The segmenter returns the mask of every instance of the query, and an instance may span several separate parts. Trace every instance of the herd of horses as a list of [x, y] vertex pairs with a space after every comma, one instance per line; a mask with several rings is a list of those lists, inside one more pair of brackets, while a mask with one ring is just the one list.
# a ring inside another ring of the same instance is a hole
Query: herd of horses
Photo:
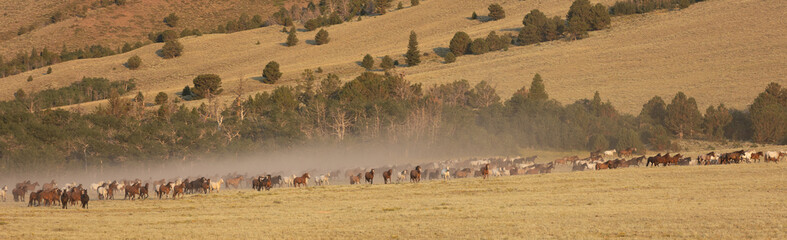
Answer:
[[[492, 176], [504, 176], [551, 173], [556, 167], [570, 167], [571, 171], [581, 171], [611, 169], [639, 166], [703, 165], [751, 163], [763, 161], [776, 163], [787, 155], [787, 151], [771, 151], [763, 152], [742, 150], [726, 153], [718, 153], [712, 152], [700, 155], [695, 158], [669, 153], [647, 157], [643, 155], [637, 157], [633, 156], [637, 149], [628, 149], [591, 152], [589, 157], [581, 159], [577, 156], [566, 157], [543, 163], [535, 163], [537, 156], [510, 158], [468, 159], [463, 161], [451, 160], [416, 166], [409, 165], [379, 167], [387, 170], [382, 173], [383, 184], [401, 183], [405, 182], [418, 183], [424, 180], [448, 180], [452, 178], [479, 177], [485, 179]], [[143, 181], [139, 179], [104, 181], [91, 184], [90, 189], [95, 192], [99, 200], [115, 200], [115, 194], [122, 192], [124, 200], [144, 200], [149, 198], [150, 187], [159, 199], [167, 198], [176, 199], [187, 194], [206, 194], [220, 191], [222, 187], [238, 189], [248, 186], [257, 191], [269, 191], [275, 187], [308, 187], [310, 179], [317, 186], [327, 185], [343, 176], [353, 184], [374, 184], [375, 168], [364, 169], [356, 168], [342, 171], [337, 170], [312, 178], [308, 172], [298, 176], [294, 175], [286, 176], [270, 174], [262, 174], [251, 177], [246, 174], [233, 173], [223, 176], [186, 178], [177, 178]], [[39, 183], [28, 180], [16, 184], [11, 192], [15, 202], [25, 202], [26, 195], [28, 206], [60, 206], [65, 209], [78, 203], [84, 208], [88, 208], [89, 192], [82, 184], [68, 183], [61, 187], [54, 180], [44, 184], [37, 190]], [[0, 189], [0, 197], [6, 202], [7, 185]]]

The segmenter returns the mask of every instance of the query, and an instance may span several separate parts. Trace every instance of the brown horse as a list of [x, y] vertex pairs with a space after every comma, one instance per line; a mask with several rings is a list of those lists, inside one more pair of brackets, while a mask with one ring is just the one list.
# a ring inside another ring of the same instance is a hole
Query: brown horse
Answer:
[[130, 186], [125, 186], [125, 194], [124, 199], [128, 199], [130, 196], [131, 200], [135, 200], [137, 196], [140, 192], [140, 187], [141, 187], [139, 183], [136, 183]]
[[60, 196], [60, 201], [63, 209], [67, 209], [68, 202], [70, 198], [67, 192], [68, 191], [63, 191]]
[[294, 179], [293, 180], [294, 187], [298, 187], [302, 184], [303, 186], [308, 187], [308, 181], [310, 177], [309, 173], [304, 173], [301, 177], [297, 177]]
[[597, 163], [595, 167], [596, 167], [596, 170], [607, 169], [609, 169], [609, 163], [607, 162], [603, 162], [605, 163]]
[[169, 198], [169, 195], [168, 195], [171, 190], [172, 186], [172, 183], [170, 182], [165, 185], [161, 185], [157, 191], [156, 192], [157, 195], [160, 200], [163, 197], [161, 196], [166, 196], [166, 198]]
[[352, 176], [350, 178], [350, 182], [351, 186], [353, 184], [359, 184], [360, 182], [361, 177], [361, 173], [356, 174], [358, 175]]
[[635, 151], [636, 153], [637, 151], [637, 149], [635, 148], [626, 148], [626, 149], [618, 151], [618, 156], [621, 157], [631, 157]]
[[488, 177], [489, 173], [489, 164], [485, 164], [485, 166], [481, 168], [481, 171], [483, 175], [483, 179], [486, 179]]
[[392, 183], [391, 182], [391, 178], [393, 169], [389, 169], [388, 171], [383, 172], [384, 184]]
[[750, 158], [752, 161], [753, 162], [760, 162], [761, 158], [764, 154], [763, 152], [755, 152], [757, 153], [752, 153]]
[[659, 164], [660, 160], [662, 157], [661, 153], [660, 153], [655, 156], [649, 157], [647, 160], [646, 167], [652, 164], [653, 166], [657, 166]]
[[179, 194], [182, 198], [183, 197], [185, 188], [186, 188], [186, 182], [182, 182], [181, 184], [177, 185], [174, 186], [173, 191], [173, 195], [172, 197], [174, 201]]
[[416, 166], [416, 168], [412, 171], [410, 173], [410, 181], [412, 182], [416, 182], [416, 183], [420, 182], [421, 178], [421, 168], [420, 166]]
[[73, 207], [76, 203], [76, 202], [80, 202], [81, 204], [81, 195], [83, 188], [82, 190], [81, 183], [79, 186], [71, 188], [69, 192], [69, 197], [70, 197], [69, 201]]
[[42, 189], [45, 190], [47, 190], [55, 188], [58, 185], [55, 182], [55, 180], [53, 180], [49, 183], [45, 183], [47, 184], [42, 185]]
[[365, 181], [368, 183], [373, 184], [374, 174], [375, 170], [373, 169], [370, 170], [372, 171], [365, 173]]
[[238, 189], [243, 179], [243, 176], [237, 176], [239, 177], [232, 178], [228, 178], [225, 182], [225, 186], [229, 189], [230, 185], [231, 186], [235, 187], [235, 189]]

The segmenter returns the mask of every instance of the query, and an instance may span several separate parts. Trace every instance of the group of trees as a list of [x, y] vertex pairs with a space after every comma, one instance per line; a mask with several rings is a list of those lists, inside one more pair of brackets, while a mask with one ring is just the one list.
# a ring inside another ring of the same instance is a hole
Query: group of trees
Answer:
[[511, 42], [513, 38], [509, 35], [498, 36], [496, 32], [492, 31], [484, 38], [476, 38], [474, 41], [466, 32], [457, 32], [451, 40], [449, 44], [450, 53], [446, 53], [445, 60], [448, 63], [455, 61], [455, 58], [466, 54], [473, 54], [477, 55], [486, 53], [491, 51], [506, 50]]
[[[394, 68], [395, 66], [395, 61], [389, 56], [387, 55], [382, 58], [380, 63], [379, 66], [382, 70], [387, 71]], [[371, 70], [374, 68], [375, 62], [374, 58], [369, 54], [366, 54], [361, 62], [361, 66], [365, 68], [367, 70]]]
[[33, 92], [27, 93], [20, 88], [14, 95], [15, 102], [23, 106], [29, 111], [34, 112], [43, 109], [80, 103], [100, 100], [110, 98], [113, 94], [122, 95], [136, 89], [136, 82], [132, 79], [128, 80], [112, 81], [105, 78], [89, 78], [85, 77], [81, 81], [75, 82], [68, 86], [56, 89], [49, 89], [38, 92]]
[[611, 25], [611, 19], [607, 7], [599, 3], [593, 5], [587, 0], [575, 0], [570, 8], [565, 20], [558, 16], [550, 18], [536, 8], [527, 14], [523, 20], [523, 26], [517, 38], [518, 45], [527, 45], [542, 42], [556, 40], [565, 36], [571, 39], [579, 39], [587, 36], [587, 32], [607, 28]]
[[686, 96], [683, 92], [678, 92], [668, 105], [661, 97], [656, 96], [644, 105], [638, 117], [641, 121], [644, 128], [650, 129], [654, 132], [661, 132], [681, 138], [689, 138], [713, 140], [748, 140], [766, 143], [787, 143], [787, 90], [776, 83], [770, 83], [764, 92], [759, 94], [747, 111], [729, 109], [722, 104], [715, 106], [709, 106], [705, 111], [704, 115], [699, 111], [695, 98]]
[[[212, 98], [198, 107], [190, 108], [168, 101], [166, 94], [156, 96], [155, 102], [161, 105], [157, 111], [150, 112], [144, 109], [144, 96], [137, 94], [133, 101], [120, 98], [120, 89], [128, 92], [134, 88], [125, 87], [110, 91], [108, 104], [91, 113], [77, 113], [61, 110], [38, 108], [29, 109], [22, 91], [14, 101], [0, 102], [0, 130], [2, 154], [0, 171], [34, 170], [41, 172], [66, 169], [110, 165], [157, 164], [163, 159], [192, 159], [258, 150], [287, 148], [312, 143], [329, 143], [350, 144], [374, 141], [387, 145], [402, 145], [415, 152], [440, 155], [497, 154], [514, 153], [521, 148], [584, 149], [590, 150], [649, 146], [656, 149], [669, 148], [672, 137], [681, 132], [687, 137], [698, 137], [704, 132], [729, 139], [728, 127], [738, 128], [742, 119], [748, 119], [754, 141], [782, 143], [786, 141], [787, 91], [773, 82], [754, 102], [748, 112], [727, 109], [723, 106], [709, 108], [704, 117], [696, 110], [696, 101], [680, 93], [668, 105], [656, 97], [647, 103], [638, 117], [619, 113], [597, 93], [590, 99], [582, 99], [565, 106], [549, 98], [543, 78], [536, 74], [527, 87], [523, 87], [504, 101], [489, 83], [483, 81], [473, 85], [464, 80], [425, 88], [420, 84], [412, 84], [396, 74], [375, 74], [367, 71], [343, 85], [333, 73], [319, 77], [307, 69], [294, 86], [279, 86], [270, 92], [264, 92], [244, 99], [239, 95], [231, 105], [222, 105]], [[194, 79], [194, 94], [204, 98], [221, 93], [221, 80], [217, 75], [203, 74]]]
[[136, 49], [145, 45], [141, 41], [134, 44], [126, 43], [121, 47], [114, 50], [108, 47], [100, 45], [93, 45], [81, 48], [69, 50], [65, 45], [59, 53], [51, 51], [47, 48], [40, 50], [33, 48], [29, 54], [25, 53], [19, 53], [13, 58], [6, 60], [0, 55], [0, 78], [13, 75], [62, 62], [78, 59], [97, 58], [114, 55], [120, 53], [124, 53]]
[[679, 8], [681, 9], [686, 8], [692, 4], [703, 1], [704, 0], [624, 0], [615, 2], [609, 9], [609, 13], [615, 16], [635, 14], [641, 14], [661, 9], [670, 9], [668, 10]]

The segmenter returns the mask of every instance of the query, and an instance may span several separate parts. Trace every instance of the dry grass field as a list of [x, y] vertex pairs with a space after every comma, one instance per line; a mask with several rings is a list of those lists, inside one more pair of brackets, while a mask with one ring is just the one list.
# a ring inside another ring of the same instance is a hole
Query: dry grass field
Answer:
[[[491, 82], [505, 99], [522, 85], [528, 85], [534, 73], [541, 73], [551, 97], [565, 103], [592, 96], [595, 90], [623, 112], [636, 113], [649, 98], [659, 94], [669, 100], [679, 90], [697, 98], [700, 109], [721, 103], [740, 109], [745, 108], [769, 82], [784, 83], [787, 72], [787, 44], [787, 32], [779, 20], [787, 9], [787, 2], [778, 0], [716, 0], [699, 3], [681, 11], [668, 11], [614, 18], [611, 29], [591, 33], [589, 38], [578, 41], [557, 41], [522, 47], [512, 47], [508, 51], [461, 57], [454, 64], [443, 64], [436, 52], [443, 52], [455, 31], [466, 31], [473, 37], [485, 36], [491, 31], [516, 34], [524, 15], [533, 8], [541, 9], [548, 15], [565, 15], [571, 0], [543, 1], [502, 1], [508, 17], [500, 21], [483, 22], [467, 19], [473, 11], [485, 16], [488, 4], [497, 1], [443, 0], [429, 0], [416, 7], [408, 7], [379, 16], [328, 27], [332, 40], [328, 45], [317, 46], [303, 41], [313, 39], [315, 32], [299, 32], [298, 37], [303, 42], [295, 47], [282, 46], [286, 36], [279, 27], [270, 27], [229, 34], [216, 34], [180, 39], [186, 48], [182, 57], [164, 61], [155, 53], [163, 44], [153, 44], [128, 53], [102, 58], [67, 62], [52, 66], [54, 73], [47, 75], [42, 69], [2, 79], [0, 99], [9, 100], [17, 89], [39, 90], [64, 86], [85, 76], [102, 76], [113, 80], [136, 78], [143, 93], [150, 96], [160, 91], [175, 94], [200, 73], [217, 73], [223, 78], [225, 89], [233, 89], [240, 78], [249, 79], [246, 89], [247, 94], [273, 89], [259, 81], [262, 69], [267, 62], [274, 60], [281, 64], [284, 75], [283, 84], [293, 84], [303, 70], [321, 67], [327, 72], [337, 73], [346, 81], [364, 71], [358, 63], [367, 52], [376, 57], [391, 55], [398, 60], [406, 50], [408, 34], [412, 29], [418, 33], [421, 51], [429, 54], [421, 66], [397, 68], [411, 81], [430, 85], [466, 79], [472, 84], [484, 80]], [[122, 65], [131, 55], [139, 55], [144, 63], [139, 70], [128, 70]], [[35, 76], [32, 83], [25, 82], [29, 75]], [[86, 103], [83, 107], [95, 107], [98, 103]], [[190, 105], [199, 105], [201, 101], [192, 101]], [[612, 0], [599, 1], [611, 5]], [[232, 97], [224, 94], [225, 101]]]
[[[243, 12], [251, 17], [257, 13], [266, 18], [281, 6], [289, 7], [289, 3], [300, 1], [288, 1], [286, 6], [283, 1], [261, 0], [228, 0], [222, 1], [200, 0], [127, 0], [123, 7], [112, 4], [105, 7], [91, 7], [96, 1], [70, 0], [41, 0], [37, 1], [0, 1], [0, 7], [3, 11], [0, 17], [0, 54], [7, 59], [12, 57], [20, 51], [29, 54], [33, 46], [40, 51], [44, 47], [59, 52], [64, 44], [72, 49], [98, 44], [116, 49], [126, 43], [146, 40], [148, 32], [172, 29], [179, 33], [185, 28], [196, 28], [206, 32], [224, 24], [229, 20], [236, 20]], [[177, 28], [169, 28], [163, 22], [163, 18], [174, 11], [180, 18]], [[65, 16], [65, 20], [52, 24], [45, 24], [55, 12], [61, 12]], [[20, 35], [16, 35], [20, 27], [29, 27], [32, 23], [35, 27], [32, 32]], [[83, 7], [87, 7], [83, 13]]]
[[269, 192], [258, 192], [250, 190], [226, 190], [216, 194], [188, 196], [180, 200], [106, 201], [91, 201], [89, 210], [48, 207], [29, 208], [20, 203], [0, 203], [0, 239], [92, 239], [105, 238], [150, 239], [518, 239], [599, 239], [603, 238], [664, 239], [784, 239], [787, 219], [787, 164], [760, 163], [733, 165], [618, 169], [614, 170], [502, 177], [483, 180], [478, 178], [386, 185], [336, 185], [320, 187], [274, 189]]

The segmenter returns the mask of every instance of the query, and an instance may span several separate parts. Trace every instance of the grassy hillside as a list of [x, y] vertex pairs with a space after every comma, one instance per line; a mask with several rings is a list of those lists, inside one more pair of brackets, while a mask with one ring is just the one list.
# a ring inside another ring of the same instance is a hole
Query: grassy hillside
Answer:
[[[473, 83], [483, 80], [490, 81], [502, 96], [507, 96], [528, 82], [533, 73], [542, 73], [551, 96], [565, 103], [590, 96], [597, 90], [623, 112], [636, 113], [653, 94], [669, 99], [679, 90], [697, 98], [701, 110], [711, 104], [723, 103], [734, 108], [744, 108], [768, 82], [781, 82], [786, 70], [783, 62], [787, 49], [781, 42], [787, 41], [787, 35], [775, 20], [787, 9], [785, 2], [773, 0], [755, 2], [740, 0], [723, 0], [698, 3], [684, 10], [614, 18], [611, 29], [591, 33], [591, 38], [572, 42], [558, 41], [523, 47], [513, 47], [508, 51], [461, 57], [454, 64], [444, 64], [434, 51], [442, 52], [455, 31], [466, 31], [473, 37], [485, 36], [490, 30], [515, 34], [525, 13], [534, 8], [540, 9], [549, 16], [566, 13], [571, 1], [530, 2], [516, 1], [502, 2], [508, 17], [500, 21], [482, 22], [468, 19], [473, 11], [485, 16], [487, 5], [495, 1], [464, 1], [461, 5], [448, 0], [429, 0], [416, 7], [403, 9], [360, 21], [327, 27], [333, 41], [327, 45], [300, 44], [295, 47], [283, 47], [286, 36], [277, 26], [229, 34], [209, 35], [182, 39], [185, 49], [183, 57], [165, 61], [155, 54], [162, 44], [153, 44], [128, 53], [109, 57], [68, 62], [54, 65], [52, 74], [44, 75], [45, 69], [5, 78], [0, 93], [0, 99], [10, 99], [16, 89], [32, 90], [63, 86], [87, 76], [99, 76], [115, 79], [137, 78], [141, 89], [148, 95], [162, 91], [175, 94], [200, 73], [217, 73], [224, 79], [226, 89], [242, 77], [259, 80], [263, 66], [270, 60], [280, 62], [284, 75], [284, 84], [291, 83], [303, 70], [321, 67], [327, 72], [339, 73], [345, 79], [356, 76], [364, 69], [357, 64], [367, 52], [376, 57], [391, 55], [400, 60], [406, 49], [409, 30], [415, 30], [418, 34], [421, 51], [429, 54], [421, 66], [400, 68], [410, 81], [428, 85], [466, 79]], [[133, 54], [143, 58], [143, 67], [132, 72], [122, 65]], [[273, 88], [256, 81], [247, 85], [248, 92], [269, 90]], [[298, 37], [302, 40], [313, 39], [315, 32], [299, 32]], [[35, 76], [32, 83], [25, 82], [29, 75]], [[609, 5], [613, 1], [601, 1]]]
[[[568, 238], [572, 239], [631, 238], [643, 239], [658, 238], [722, 239], [765, 238], [779, 239], [787, 237], [783, 231], [787, 208], [781, 193], [787, 191], [787, 166], [767, 163], [714, 166], [632, 168], [591, 172], [560, 173], [492, 178], [486, 181], [478, 178], [413, 184], [334, 186], [321, 187], [274, 189], [269, 192], [226, 190], [218, 194], [194, 195], [179, 200], [111, 201], [91, 201], [89, 210], [48, 207], [29, 208], [20, 203], [0, 203], [0, 222], [5, 230], [0, 232], [1, 238], [94, 238], [100, 235], [119, 236], [126, 238], [200, 239], [225, 238], [372, 238], [380, 239], [447, 238]], [[102, 229], [95, 226], [123, 226]]]
[[[101, 0], [88, 1], [62, 0], [46, 0], [42, 1], [3, 1], [0, 5], [4, 12], [0, 19], [4, 23], [0, 28], [0, 55], [9, 58], [19, 52], [29, 53], [34, 46], [39, 50], [45, 47], [59, 52], [64, 44], [72, 49], [97, 44], [108, 46], [114, 49], [126, 42], [144, 41], [149, 32], [173, 29], [179, 33], [184, 28], [196, 28], [206, 32], [230, 20], [237, 20], [240, 15], [245, 13], [251, 16], [258, 14], [266, 18], [280, 6], [286, 7], [294, 1], [250, 0], [210, 1], [203, 0], [191, 1], [178, 0], [172, 1], [138, 0], [126, 0], [123, 5], [117, 5], [108, 0], [103, 0], [104, 5], [100, 4]], [[180, 18], [177, 27], [171, 28], [165, 25], [163, 18], [174, 11]], [[59, 12], [64, 20], [51, 24], [50, 17]], [[31, 27], [35, 27], [28, 33], [17, 35], [20, 27]]]

